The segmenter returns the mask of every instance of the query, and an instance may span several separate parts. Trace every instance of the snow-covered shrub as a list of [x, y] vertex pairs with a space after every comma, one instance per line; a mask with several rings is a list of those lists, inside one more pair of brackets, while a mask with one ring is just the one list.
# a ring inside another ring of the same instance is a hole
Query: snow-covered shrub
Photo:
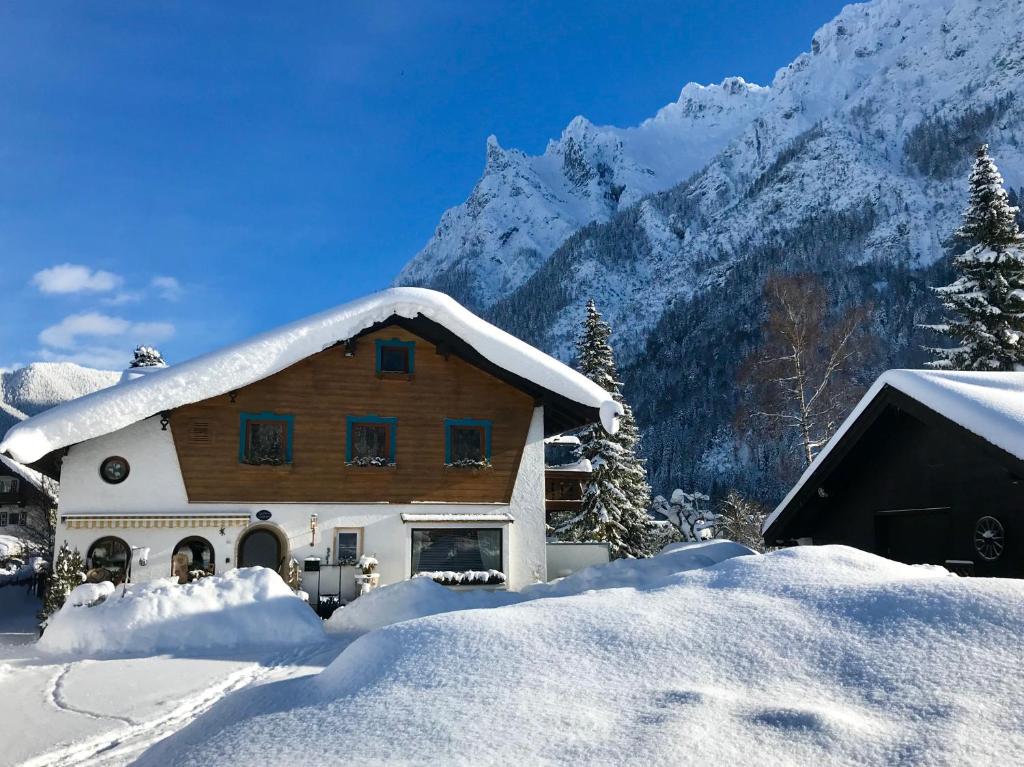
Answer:
[[275, 571], [260, 567], [233, 569], [181, 586], [174, 577], [116, 587], [109, 583], [86, 584], [51, 617], [38, 646], [44, 652], [87, 656], [136, 655], [175, 652], [205, 652], [220, 648], [296, 644], [320, 641], [324, 634], [320, 621], [304, 601], [298, 598]]
[[374, 555], [367, 555], [365, 554], [360, 556], [356, 564], [365, 576], [373, 573], [379, 565], [379, 562]]
[[650, 515], [653, 519], [649, 533], [660, 548], [669, 543], [678, 541], [689, 542], [708, 540], [715, 537], [718, 515], [708, 507], [709, 496], [698, 491], [688, 493], [680, 489], [675, 489], [667, 501], [663, 496], [656, 496], [652, 502]]

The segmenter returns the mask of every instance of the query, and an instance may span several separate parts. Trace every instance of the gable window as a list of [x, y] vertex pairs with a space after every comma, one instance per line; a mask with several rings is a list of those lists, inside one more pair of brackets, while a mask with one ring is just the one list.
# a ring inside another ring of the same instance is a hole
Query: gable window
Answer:
[[0, 495], [16, 495], [19, 489], [19, 480], [14, 477], [0, 477]]
[[124, 481], [128, 476], [130, 472], [130, 466], [127, 460], [120, 456], [112, 456], [107, 458], [101, 463], [100, 470], [101, 479], [110, 484], [118, 484]]
[[239, 456], [240, 463], [256, 465], [278, 465], [292, 463], [292, 443], [294, 423], [293, 416], [266, 412], [262, 413], [241, 413]]
[[337, 564], [341, 566], [354, 566], [357, 564], [362, 552], [361, 530], [355, 529], [338, 529], [336, 536], [336, 554]]
[[348, 416], [346, 420], [346, 463], [354, 465], [369, 466], [382, 466], [395, 464], [397, 419], [389, 417], [370, 416]]
[[378, 375], [411, 375], [414, 371], [415, 341], [402, 341], [398, 339], [376, 340], [376, 371]]
[[491, 459], [491, 422], [487, 420], [465, 419], [445, 419], [445, 464], [452, 466], [489, 466]]
[[456, 573], [502, 571], [502, 529], [482, 529], [447, 528], [443, 529], [412, 529], [412, 554], [411, 571], [413, 575], [420, 573]]

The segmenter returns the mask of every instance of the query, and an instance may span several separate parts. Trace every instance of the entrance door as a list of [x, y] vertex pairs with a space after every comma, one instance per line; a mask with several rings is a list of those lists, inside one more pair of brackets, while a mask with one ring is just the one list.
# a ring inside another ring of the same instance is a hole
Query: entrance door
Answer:
[[266, 529], [256, 529], [245, 534], [239, 546], [239, 567], [262, 566], [277, 571], [281, 561], [281, 546], [278, 537], [272, 532]]

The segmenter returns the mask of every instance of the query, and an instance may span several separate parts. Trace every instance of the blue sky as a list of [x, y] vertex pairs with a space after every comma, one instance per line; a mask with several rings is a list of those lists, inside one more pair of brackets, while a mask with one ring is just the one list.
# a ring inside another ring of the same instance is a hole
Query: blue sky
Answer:
[[444, 209], [463, 201], [483, 168], [486, 136], [495, 132], [503, 146], [538, 152], [578, 113], [600, 124], [634, 125], [677, 97], [686, 81], [715, 82], [734, 74], [762, 84], [808, 45], [812, 34], [844, 5], [826, 0], [760, 0], [615, 3], [589, 2], [392, 2], [315, 4], [67, 3], [4, 3], [0, 8], [0, 261], [3, 265], [4, 310], [0, 324], [0, 368], [41, 359], [70, 359], [99, 366], [122, 367], [137, 342], [156, 343], [171, 363], [388, 285], [398, 270], [427, 241]]

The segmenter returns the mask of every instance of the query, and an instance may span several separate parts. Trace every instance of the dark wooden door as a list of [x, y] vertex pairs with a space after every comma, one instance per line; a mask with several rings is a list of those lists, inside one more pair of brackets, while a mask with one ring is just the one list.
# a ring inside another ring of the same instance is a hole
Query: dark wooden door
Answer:
[[277, 571], [281, 560], [281, 548], [279, 539], [274, 533], [265, 529], [257, 529], [245, 534], [239, 549], [239, 567], [263, 566]]
[[884, 557], [909, 564], [943, 564], [951, 555], [951, 516], [948, 509], [915, 510], [876, 513], [875, 517], [876, 537], [876, 553]]

